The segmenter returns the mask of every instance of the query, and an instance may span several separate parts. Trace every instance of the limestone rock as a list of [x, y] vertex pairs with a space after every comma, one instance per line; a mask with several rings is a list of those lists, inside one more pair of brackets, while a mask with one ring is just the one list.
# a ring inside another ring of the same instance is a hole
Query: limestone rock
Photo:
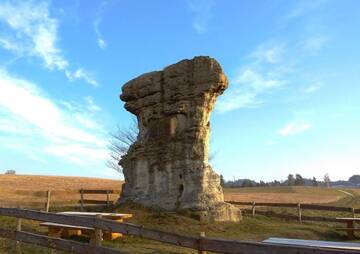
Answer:
[[162, 70], [144, 74], [126, 83], [122, 88], [121, 100], [125, 101], [125, 108], [137, 117], [139, 130], [139, 134], [135, 143], [131, 145], [126, 155], [122, 157], [119, 163], [122, 167], [125, 178], [125, 182], [121, 196], [120, 201], [130, 200], [148, 206], [159, 207], [171, 211], [191, 211], [206, 220], [227, 221], [238, 221], [241, 217], [240, 211], [233, 206], [225, 203], [219, 177], [212, 169], [208, 162], [208, 153], [210, 129], [210, 115], [217, 97], [227, 88], [228, 84], [226, 77], [217, 61], [208, 57], [196, 57], [191, 60], [183, 60]]

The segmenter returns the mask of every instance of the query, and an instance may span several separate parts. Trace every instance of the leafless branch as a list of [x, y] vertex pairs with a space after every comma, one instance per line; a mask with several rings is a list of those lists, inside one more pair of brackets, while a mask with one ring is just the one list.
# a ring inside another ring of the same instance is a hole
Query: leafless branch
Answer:
[[132, 144], [136, 141], [138, 133], [138, 128], [136, 122], [136, 120], [134, 120], [131, 125], [127, 128], [125, 129], [118, 126], [115, 132], [111, 133], [110, 134], [109, 142], [108, 147], [110, 154], [110, 158], [106, 161], [106, 166], [115, 170], [120, 173], [122, 172], [122, 168], [118, 164], [122, 156], [127, 153], [128, 150], [131, 144]]

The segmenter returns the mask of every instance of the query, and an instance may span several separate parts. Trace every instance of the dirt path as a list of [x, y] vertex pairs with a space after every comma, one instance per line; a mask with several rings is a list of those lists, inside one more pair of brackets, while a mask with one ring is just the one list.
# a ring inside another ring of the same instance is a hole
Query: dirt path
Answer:
[[355, 196], [353, 194], [343, 190], [338, 190], [338, 191], [343, 193], [354, 198]]

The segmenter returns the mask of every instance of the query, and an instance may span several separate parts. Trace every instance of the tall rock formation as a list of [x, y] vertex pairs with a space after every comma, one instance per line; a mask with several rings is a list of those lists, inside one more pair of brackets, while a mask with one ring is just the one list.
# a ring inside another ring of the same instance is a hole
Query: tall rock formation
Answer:
[[208, 162], [208, 156], [210, 128], [210, 114], [213, 109], [216, 99], [228, 86], [227, 78], [217, 60], [207, 57], [196, 57], [191, 60], [183, 60], [167, 67], [161, 71], [156, 71], [144, 74], [126, 83], [122, 88], [121, 100], [125, 101], [125, 108], [137, 117], [139, 130], [139, 134], [135, 143], [130, 146], [127, 154], [122, 157], [119, 163], [122, 167], [125, 178], [125, 182], [121, 196], [120, 202], [130, 199], [135, 202], [148, 206], [156, 206], [171, 211], [187, 211], [197, 216], [202, 220], [229, 221], [237, 221], [241, 219], [241, 212], [232, 205], [225, 203], [219, 177], [212, 169]]

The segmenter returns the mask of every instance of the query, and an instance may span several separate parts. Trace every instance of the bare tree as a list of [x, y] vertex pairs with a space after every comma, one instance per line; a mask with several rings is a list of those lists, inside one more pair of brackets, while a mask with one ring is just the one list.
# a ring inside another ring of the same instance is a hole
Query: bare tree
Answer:
[[324, 180], [325, 186], [329, 188], [331, 184], [331, 181], [328, 173], [327, 172], [324, 176]]
[[108, 148], [110, 153], [110, 158], [106, 162], [106, 166], [115, 170], [120, 173], [122, 173], [122, 167], [118, 164], [122, 156], [126, 154], [131, 144], [132, 144], [136, 141], [138, 133], [138, 128], [135, 119], [132, 123], [128, 128], [121, 128], [119, 125], [114, 133], [110, 133]]

